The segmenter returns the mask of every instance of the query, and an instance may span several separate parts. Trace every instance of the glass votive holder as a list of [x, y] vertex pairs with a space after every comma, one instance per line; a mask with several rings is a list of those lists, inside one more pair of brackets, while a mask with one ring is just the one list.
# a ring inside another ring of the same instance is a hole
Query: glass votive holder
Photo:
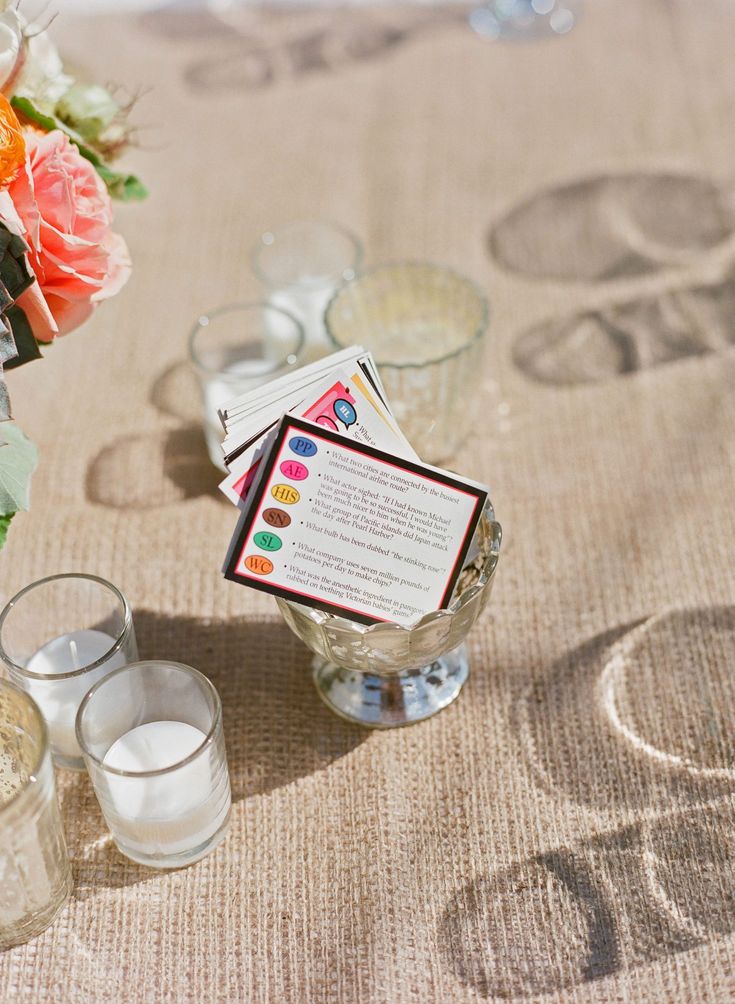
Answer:
[[211, 682], [195, 669], [175, 662], [149, 661], [132, 664], [113, 673], [95, 685], [82, 702], [76, 721], [77, 735], [100, 806], [119, 850], [134, 861], [154, 868], [178, 868], [192, 863], [207, 855], [225, 836], [230, 817], [231, 791], [224, 742], [220, 696]]
[[109, 673], [138, 658], [132, 613], [126, 597], [112, 584], [97, 576], [80, 573], [66, 573], [45, 578], [27, 586], [11, 599], [0, 615], [0, 661], [4, 663], [12, 680], [32, 696], [39, 706], [48, 726], [51, 751], [56, 765], [72, 769], [85, 769], [75, 732], [75, 718], [82, 699], [93, 684]]
[[9, 681], [0, 680], [0, 950], [22, 943], [39, 934], [51, 924], [65, 903], [72, 888], [72, 879], [57, 798], [46, 724], [36, 703], [24, 692]]
[[358, 272], [362, 261], [362, 248], [358, 239], [342, 226], [326, 221], [296, 221], [262, 235], [252, 254], [252, 269], [269, 291], [269, 303], [287, 311], [300, 320], [304, 328], [307, 342], [307, 359], [314, 359], [329, 352], [329, 344], [324, 325], [324, 311], [335, 290], [346, 281], [353, 279]]
[[380, 265], [340, 287], [326, 308], [325, 320], [328, 336], [336, 348], [359, 344], [372, 352], [398, 423], [420, 457], [426, 462], [439, 463], [450, 460], [472, 427], [483, 370], [484, 337], [489, 317], [488, 302], [472, 281], [452, 271], [427, 263]]
[[199, 317], [190, 334], [189, 355], [200, 384], [204, 431], [209, 455], [213, 463], [222, 470], [226, 470], [221, 447], [224, 431], [217, 410], [240, 394], [303, 364], [304, 332], [299, 320], [285, 310], [266, 303], [238, 303], [224, 306]]

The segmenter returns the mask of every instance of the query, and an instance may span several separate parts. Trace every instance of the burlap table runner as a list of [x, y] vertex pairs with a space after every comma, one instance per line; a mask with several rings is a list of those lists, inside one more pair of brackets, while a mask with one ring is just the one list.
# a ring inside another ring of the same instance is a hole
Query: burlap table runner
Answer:
[[[473, 36], [459, 7], [249, 12], [230, 25], [183, 7], [130, 17], [58, 18], [56, 32], [68, 55], [100, 78], [151, 89], [136, 115], [147, 126], [133, 163], [153, 189], [149, 204], [120, 213], [136, 266], [126, 292], [39, 362], [9, 376], [18, 419], [42, 449], [31, 514], [18, 517], [1, 560], [0, 601], [41, 575], [72, 569], [96, 572], [120, 584], [133, 605], [142, 654], [175, 658], [208, 672], [222, 693], [235, 802], [230, 837], [212, 856], [187, 871], [157, 875], [122, 858], [111, 844], [86, 776], [62, 774], [60, 788], [76, 883], [73, 899], [52, 930], [0, 958], [0, 999], [30, 1001], [448, 1002], [453, 1001], [726, 1001], [734, 997], [733, 769], [735, 358], [731, 350], [735, 293], [726, 276], [735, 249], [730, 198], [735, 150], [735, 9], [730, 3], [594, 1], [568, 37], [526, 45], [492, 45]], [[309, 654], [281, 622], [271, 599], [222, 581], [219, 571], [235, 513], [217, 494], [183, 360], [187, 328], [203, 309], [255, 293], [247, 250], [263, 228], [304, 216], [337, 218], [363, 236], [370, 261], [421, 257], [456, 266], [486, 287], [493, 306], [479, 424], [454, 466], [489, 483], [506, 538], [491, 608], [471, 637], [472, 677], [458, 704], [425, 725], [371, 735], [336, 720], [319, 702], [308, 677]], [[497, 382], [510, 413], [495, 415]]]

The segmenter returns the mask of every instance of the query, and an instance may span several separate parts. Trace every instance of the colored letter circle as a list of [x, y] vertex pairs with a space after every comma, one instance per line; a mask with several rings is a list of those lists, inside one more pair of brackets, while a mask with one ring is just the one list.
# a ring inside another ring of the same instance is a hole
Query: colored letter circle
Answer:
[[307, 467], [298, 461], [290, 460], [286, 460], [280, 464], [280, 470], [283, 475], [293, 480], [300, 481], [305, 480], [308, 476], [309, 472]]
[[316, 423], [333, 430], [338, 432], [338, 427], [335, 421], [330, 417], [326, 415], [321, 415], [316, 418]]
[[249, 555], [245, 560], [245, 565], [248, 570], [259, 575], [266, 575], [272, 572], [274, 567], [270, 559], [261, 555]]
[[282, 541], [276, 534], [265, 531], [260, 531], [254, 535], [254, 543], [259, 547], [267, 551], [276, 551], [280, 549], [282, 545]]
[[271, 493], [274, 498], [281, 503], [289, 505], [297, 503], [300, 498], [300, 493], [292, 486], [284, 484], [276, 484], [271, 489]]
[[297, 454], [304, 457], [311, 457], [317, 453], [317, 446], [312, 440], [300, 436], [289, 439], [289, 446], [292, 451]]
[[340, 398], [334, 403], [333, 410], [336, 415], [345, 425], [348, 428], [356, 422], [357, 418], [356, 412], [352, 404], [344, 398]]
[[265, 522], [271, 526], [279, 528], [284, 528], [290, 525], [291, 521], [291, 517], [283, 510], [276, 508], [269, 508], [263, 511], [262, 516]]

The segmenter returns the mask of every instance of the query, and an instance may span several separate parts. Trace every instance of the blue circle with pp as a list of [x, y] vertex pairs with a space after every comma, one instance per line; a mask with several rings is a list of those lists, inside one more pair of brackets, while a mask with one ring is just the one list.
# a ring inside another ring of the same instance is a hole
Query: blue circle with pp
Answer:
[[317, 447], [315, 443], [309, 439], [302, 437], [292, 437], [289, 442], [289, 446], [292, 451], [300, 456], [307, 457], [314, 456], [317, 452]]

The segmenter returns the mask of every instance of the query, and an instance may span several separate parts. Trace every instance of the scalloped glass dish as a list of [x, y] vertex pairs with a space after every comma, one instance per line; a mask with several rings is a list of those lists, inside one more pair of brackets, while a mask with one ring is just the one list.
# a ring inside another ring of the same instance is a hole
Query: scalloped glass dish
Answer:
[[465, 639], [489, 599], [499, 558], [502, 532], [489, 500], [480, 521], [481, 557], [461, 575], [454, 600], [447, 609], [431, 612], [409, 628], [390, 622], [365, 625], [278, 597], [277, 603], [289, 627], [315, 654], [313, 665], [314, 682], [321, 697], [335, 713], [352, 722], [371, 728], [390, 728], [415, 723], [430, 717], [455, 700], [468, 676], [469, 663]]

